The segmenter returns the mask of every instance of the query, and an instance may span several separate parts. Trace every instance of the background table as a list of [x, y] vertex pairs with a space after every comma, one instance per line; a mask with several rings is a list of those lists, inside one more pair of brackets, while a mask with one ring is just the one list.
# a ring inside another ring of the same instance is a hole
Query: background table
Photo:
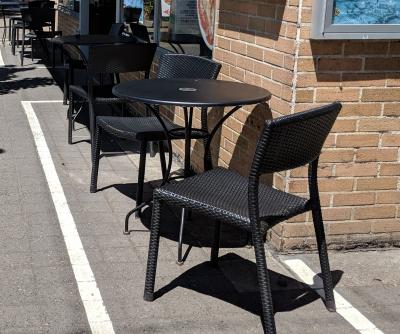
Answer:
[[77, 48], [80, 46], [89, 46], [109, 44], [134, 43], [140, 42], [136, 37], [115, 36], [111, 35], [106, 35], [90, 34], [88, 35], [72, 35], [56, 37], [49, 40], [52, 45], [52, 62], [53, 68], [55, 65], [55, 45], [57, 45], [61, 48], [65, 45], [71, 45]]
[[135, 37], [114, 36], [110, 35], [97, 35], [72, 35], [57, 37], [50, 40], [51, 43], [61, 45], [65, 45], [65, 44], [77, 46], [90, 45], [112, 44], [127, 43], [134, 43], [138, 41]]

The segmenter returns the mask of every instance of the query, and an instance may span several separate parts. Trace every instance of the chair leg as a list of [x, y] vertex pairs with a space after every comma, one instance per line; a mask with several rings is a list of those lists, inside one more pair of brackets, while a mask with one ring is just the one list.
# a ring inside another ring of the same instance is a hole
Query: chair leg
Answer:
[[12, 55], [15, 55], [15, 51], [16, 35], [16, 29], [14, 26], [12, 29], [11, 43], [12, 51]]
[[[94, 103], [89, 98], [89, 116], [90, 136], [90, 140], [91, 144], [94, 142], [93, 141], [94, 134], [95, 128], [95, 122], [96, 124], [95, 118]], [[93, 145], [92, 145], [91, 146], [92, 152], [93, 155]]]
[[218, 264], [218, 258], [220, 243], [220, 239], [221, 223], [220, 221], [216, 221], [214, 228], [214, 236], [213, 243], [211, 251], [211, 263], [213, 266], [217, 266]]
[[8, 40], [11, 41], [11, 31], [13, 22], [12, 18], [9, 18], [8, 33]]
[[65, 67], [64, 72], [64, 79], [63, 96], [63, 104], [66, 105], [67, 103], [69, 92], [69, 81], [68, 83], [69, 77], [69, 71], [67, 67]]
[[264, 246], [262, 235], [260, 229], [254, 224], [252, 230], [252, 234], [255, 253], [258, 279], [258, 283], [261, 297], [262, 309], [262, 320], [265, 333], [270, 334], [276, 334], [275, 320], [274, 319], [273, 304], [271, 292], [270, 281], [266, 262]]
[[32, 63], [34, 59], [33, 56], [33, 48], [34, 42], [33, 44], [34, 40], [35, 39], [30, 39], [31, 49], [31, 53], [30, 51], [31, 55], [31, 59]]
[[325, 237], [323, 222], [319, 201], [312, 206], [312, 213], [319, 254], [319, 258], [320, 262], [322, 278], [324, 287], [325, 299], [325, 304], [327, 309], [331, 312], [335, 312], [336, 310], [333, 289], [333, 283], [330, 268]]
[[181, 218], [179, 234], [178, 247], [178, 255], [177, 264], [179, 265], [183, 265], [184, 261], [183, 254], [183, 237], [184, 227], [186, 219], [187, 211], [185, 208], [182, 208], [181, 211]]
[[[139, 165], [138, 182], [136, 200], [136, 206], [139, 206], [143, 201], [143, 191], [144, 185], [145, 167], [146, 161], [147, 145], [147, 141], [141, 141], [140, 146], [140, 156]], [[136, 214], [140, 216], [140, 210], [138, 210]]]
[[74, 99], [73, 94], [70, 90], [70, 100], [68, 108], [68, 116], [67, 114], [68, 122], [68, 144], [72, 145], [72, 138], [73, 122], [74, 104]]
[[146, 276], [144, 294], [144, 301], [154, 301], [154, 291], [157, 263], [159, 246], [160, 232], [160, 224], [161, 206], [161, 202], [155, 198], [153, 204], [152, 219], [149, 245]]
[[96, 124], [96, 129], [94, 137], [94, 155], [92, 161], [91, 183], [90, 188], [90, 192], [93, 193], [97, 192], [98, 169], [99, 167], [100, 153], [101, 141], [102, 129], [97, 125]]
[[25, 49], [25, 29], [22, 29], [22, 48], [20, 54], [20, 61], [22, 67], [23, 65]]
[[158, 144], [159, 150], [160, 160], [162, 175], [163, 179], [165, 179], [166, 175], [166, 165], [165, 154], [164, 143], [163, 141], [159, 141]]

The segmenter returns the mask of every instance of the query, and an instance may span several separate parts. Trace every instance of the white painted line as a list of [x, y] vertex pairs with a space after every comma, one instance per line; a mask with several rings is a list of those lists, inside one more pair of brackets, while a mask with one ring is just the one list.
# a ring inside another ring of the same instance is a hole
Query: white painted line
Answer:
[[4, 60], [2, 56], [1, 49], [0, 47], [0, 67], [6, 66], [5, 65]]
[[75, 222], [69, 207], [53, 161], [42, 130], [40, 124], [31, 103], [55, 103], [63, 101], [21, 101], [23, 108], [28, 119], [38, 153], [46, 178], [58, 218], [72, 267], [91, 330], [93, 334], [115, 334], [113, 327], [95, 280], [94, 276], [78, 233]]
[[[336, 312], [340, 315], [361, 334], [384, 334], [377, 327], [354, 307], [342, 296], [334, 290], [334, 294], [336, 305]], [[315, 273], [300, 259], [290, 259], [284, 261], [284, 262], [292, 272], [298, 276], [301, 280], [313, 289], [323, 298], [325, 298], [322, 279]]]
[[33, 100], [29, 101], [22, 101], [22, 103], [27, 102], [32, 103], [30, 104], [37, 103], [61, 103], [64, 101], [60, 100]]

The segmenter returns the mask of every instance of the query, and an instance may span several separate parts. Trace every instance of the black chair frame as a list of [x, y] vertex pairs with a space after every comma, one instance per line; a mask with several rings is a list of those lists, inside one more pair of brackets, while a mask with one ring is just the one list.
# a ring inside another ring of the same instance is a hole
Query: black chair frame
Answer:
[[96, 117], [95, 106], [96, 103], [116, 104], [124, 104], [126, 101], [113, 95], [111, 91], [113, 84], [109, 87], [109, 95], [100, 97], [97, 97], [95, 93], [96, 89], [105, 85], [97, 84], [96, 76], [105, 74], [114, 75], [118, 75], [119, 73], [144, 71], [147, 78], [148, 76], [157, 45], [153, 43], [133, 43], [129, 44], [100, 45], [88, 47], [88, 54], [87, 59], [78, 47], [77, 49], [84, 61], [87, 73], [87, 88], [79, 86], [71, 85], [69, 90], [70, 96], [70, 102], [68, 110], [68, 143], [72, 145], [72, 133], [74, 120], [77, 115], [74, 110], [74, 95], [78, 95], [83, 101], [88, 102], [89, 107], [90, 137], [92, 145], [92, 160], [93, 158], [93, 140], [95, 132]]
[[[154, 116], [148, 117], [131, 118], [132, 126], [135, 127], [135, 120], [144, 122], [153, 123], [153, 129], [149, 130], [149, 135], [143, 132], [140, 138], [130, 139], [133, 140], [140, 141], [140, 159], [139, 166], [138, 183], [136, 199], [136, 207], [127, 214], [125, 221], [124, 234], [129, 234], [129, 217], [135, 213], [139, 216], [141, 210], [146, 203], [143, 200], [143, 194], [147, 146], [148, 142], [152, 143], [157, 141], [159, 149], [161, 168], [163, 179], [168, 175], [171, 167], [172, 155], [171, 149], [169, 146], [169, 158], [168, 167], [166, 168], [164, 149], [164, 142], [167, 138], [161, 125], [165, 126], [165, 122], [159, 122], [160, 117], [158, 107], [146, 106], [153, 111]], [[160, 59], [157, 78], [171, 78], [216, 79], [220, 71], [221, 65], [208, 59], [195, 56], [176, 54], [164, 54]], [[97, 185], [99, 161], [99, 149], [102, 131], [105, 131], [115, 136], [128, 139], [130, 138], [124, 137], [122, 131], [113, 131], [108, 127], [103, 125], [103, 118], [97, 119], [97, 128], [95, 136], [95, 141], [94, 158], [92, 166], [92, 171], [90, 191], [93, 193], [97, 191]], [[201, 109], [201, 120], [202, 128], [197, 131], [192, 130], [192, 138], [204, 139], [204, 144], [206, 143], [205, 139], [208, 135], [207, 118], [207, 108]], [[171, 122], [167, 122], [168, 128], [181, 128]], [[174, 139], [184, 139], [184, 129], [180, 135], [176, 135]], [[185, 154], [186, 159], [190, 159], [190, 154]]]
[[[153, 196], [153, 208], [144, 297], [145, 301], [153, 301], [160, 233], [161, 209], [162, 205], [171, 205], [195, 211], [216, 220], [213, 246], [211, 252], [211, 263], [217, 266], [221, 222], [229, 223], [251, 233], [254, 247], [262, 308], [262, 319], [264, 331], [269, 334], [276, 334], [270, 283], [266, 261], [263, 238], [268, 229], [280, 222], [304, 212], [311, 211], [316, 235], [325, 294], [325, 305], [329, 311], [335, 311], [335, 305], [332, 280], [327, 251], [317, 180], [318, 160], [323, 145], [341, 109], [341, 103], [335, 103], [330, 105], [299, 113], [267, 121], [258, 142], [248, 178], [243, 177], [231, 171], [223, 169], [215, 169], [177, 183], [168, 184], [155, 190]], [[292, 195], [259, 183], [260, 175], [293, 169], [308, 164], [309, 171], [308, 176], [310, 198], [308, 199]], [[217, 187], [221, 188], [221, 184], [225, 184], [225, 189], [214, 190]]]
[[[64, 73], [63, 96], [63, 104], [66, 105], [68, 100], [69, 94], [69, 86], [74, 83], [74, 70], [85, 70], [85, 62], [81, 59], [77, 59], [74, 55], [69, 52], [66, 47], [62, 46], [62, 59], [65, 59], [64, 66]], [[110, 28], [109, 35], [114, 36], [121, 36], [125, 29], [124, 23], [113, 23]], [[55, 66], [55, 51], [54, 47], [55, 45], [53, 42], [53, 66]]]

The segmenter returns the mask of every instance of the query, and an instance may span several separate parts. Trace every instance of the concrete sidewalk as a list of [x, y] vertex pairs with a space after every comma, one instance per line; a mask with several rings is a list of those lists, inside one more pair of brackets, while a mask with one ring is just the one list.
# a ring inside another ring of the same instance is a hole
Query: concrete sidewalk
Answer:
[[[18, 58], [10, 55], [10, 46], [0, 47], [4, 65], [0, 64], [0, 224], [0, 254], [2, 261], [0, 268], [0, 333], [90, 333], [93, 319], [87, 314], [94, 311], [87, 308], [85, 291], [79, 290], [76, 275], [68, 255], [68, 248], [53, 199], [36, 147], [30, 124], [21, 101], [37, 101], [31, 104], [42, 131], [92, 272], [113, 329], [114, 333], [262, 333], [253, 250], [245, 247], [246, 237], [229, 227], [224, 225], [220, 268], [215, 270], [208, 265], [212, 228], [212, 223], [197, 216], [185, 228], [185, 243], [194, 245], [184, 266], [175, 265], [179, 215], [172, 209], [166, 213], [163, 225], [157, 281], [157, 289], [161, 289], [162, 296], [151, 304], [142, 300], [149, 233], [150, 209], [146, 209], [142, 220], [131, 220], [131, 227], [134, 231], [128, 237], [122, 234], [124, 216], [134, 205], [138, 163], [137, 146], [121, 142], [128, 155], [110, 140], [107, 144], [108, 155], [101, 159], [99, 177], [99, 193], [89, 194], [90, 166], [90, 148], [87, 129], [78, 123], [74, 138], [75, 144], [67, 145], [66, 106], [61, 105], [62, 93], [47, 69], [41, 65], [31, 64], [27, 58], [25, 67], [18, 67]], [[400, 249], [362, 252], [330, 253], [331, 264], [336, 290], [349, 304], [341, 303], [340, 313], [328, 313], [318, 293], [318, 278], [313, 274], [319, 272], [318, 256], [314, 254], [277, 255], [267, 250], [267, 257], [272, 283], [278, 333], [329, 333], [398, 334], [400, 325]], [[158, 156], [147, 160], [146, 178], [154, 182], [147, 185], [147, 196], [151, 196], [151, 189], [161, 177]], [[311, 275], [311, 286], [304, 283], [307, 273]], [[108, 333], [106, 324], [103, 333]]]

